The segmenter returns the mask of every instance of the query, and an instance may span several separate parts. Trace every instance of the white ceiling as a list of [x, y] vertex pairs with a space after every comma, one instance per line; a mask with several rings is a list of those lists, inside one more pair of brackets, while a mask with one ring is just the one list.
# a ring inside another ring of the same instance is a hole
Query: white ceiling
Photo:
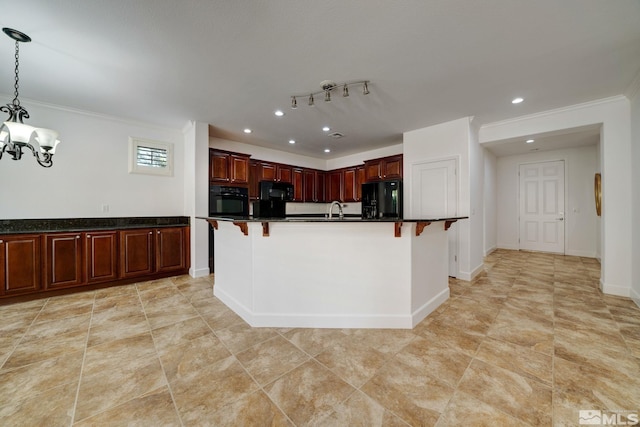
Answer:
[[[180, 128], [190, 120], [209, 123], [228, 138], [321, 158], [337, 157], [400, 142], [404, 132], [467, 116], [475, 116], [474, 122], [482, 124], [625, 93], [640, 70], [640, 0], [480, 0], [321, 0], [218, 1], [208, 0], [27, 0], [3, 2], [0, 25], [26, 32], [34, 41], [20, 46], [20, 96], [24, 107], [32, 100]], [[335, 94], [330, 104], [316, 98], [316, 107], [308, 107], [305, 100], [298, 100], [298, 109], [290, 110], [290, 94], [316, 92], [325, 78], [338, 82], [369, 79], [371, 93], [365, 96], [353, 88], [348, 99]], [[13, 41], [0, 33], [0, 93], [13, 93]], [[320, 130], [326, 124], [346, 137], [334, 140]], [[510, 100], [517, 95], [526, 98], [522, 104], [512, 105]], [[287, 115], [278, 119], [272, 112], [281, 108]], [[254, 130], [248, 137], [241, 131], [247, 126]]]

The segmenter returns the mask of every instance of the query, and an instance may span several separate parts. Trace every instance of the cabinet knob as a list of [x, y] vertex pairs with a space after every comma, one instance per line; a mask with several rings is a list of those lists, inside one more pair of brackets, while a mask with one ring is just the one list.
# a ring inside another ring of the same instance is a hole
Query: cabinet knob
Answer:
[[0, 244], [4, 243], [3, 242], [3, 240], [0, 240]]
[[152, 233], [150, 230], [149, 234], [151, 235]]
[[88, 233], [86, 237], [89, 238], [92, 236], [89, 234]]
[[160, 231], [158, 229], [157, 234], [160, 234]]
[[78, 235], [77, 234], [76, 239], [80, 239], [80, 235]]

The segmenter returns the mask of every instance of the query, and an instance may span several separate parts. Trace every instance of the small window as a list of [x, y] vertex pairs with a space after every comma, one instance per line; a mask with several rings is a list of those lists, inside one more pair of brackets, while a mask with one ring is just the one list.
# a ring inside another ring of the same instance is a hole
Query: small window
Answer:
[[129, 138], [130, 145], [129, 162], [129, 173], [134, 173], [169, 176], [173, 176], [173, 144], [164, 142], [147, 140], [136, 138]]

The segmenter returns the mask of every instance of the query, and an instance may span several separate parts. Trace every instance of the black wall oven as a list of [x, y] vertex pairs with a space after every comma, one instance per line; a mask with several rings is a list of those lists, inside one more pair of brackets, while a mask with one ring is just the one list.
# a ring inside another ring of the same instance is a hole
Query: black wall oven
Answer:
[[[247, 188], [214, 185], [210, 187], [209, 200], [209, 216], [213, 217], [220, 216], [243, 216], [245, 217], [249, 215], [249, 197]], [[209, 224], [209, 261], [210, 273], [214, 273], [214, 234], [213, 227]]]
[[209, 202], [209, 216], [249, 216], [249, 203], [248, 188], [215, 185], [210, 187]]

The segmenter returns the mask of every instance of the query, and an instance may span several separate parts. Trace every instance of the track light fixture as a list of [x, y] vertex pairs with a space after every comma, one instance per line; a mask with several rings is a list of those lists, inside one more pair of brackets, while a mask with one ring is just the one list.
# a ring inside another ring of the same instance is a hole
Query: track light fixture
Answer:
[[[370, 92], [367, 84], [371, 82], [367, 80], [357, 81], [353, 81], [341, 83], [336, 83], [330, 80], [325, 80], [320, 83], [321, 89], [315, 92], [311, 92], [308, 96], [308, 106], [314, 106], [314, 95], [324, 94], [324, 102], [331, 102], [331, 92], [342, 86], [342, 97], [349, 97], [349, 86], [358, 85], [362, 85], [362, 93], [367, 96]], [[297, 109], [297, 97], [306, 97], [306, 94], [291, 95], [291, 109]]]
[[[60, 142], [56, 131], [50, 129], [38, 128], [23, 123], [23, 119], [30, 117], [28, 111], [20, 104], [18, 91], [19, 87], [19, 43], [26, 43], [32, 41], [29, 36], [19, 31], [9, 28], [3, 28], [2, 31], [8, 36], [15, 41], [15, 62], [14, 99], [10, 104], [0, 107], [0, 111], [8, 113], [9, 117], [0, 127], [0, 159], [5, 152], [11, 155], [13, 160], [21, 160], [23, 153], [23, 149], [29, 149], [36, 158], [37, 162], [42, 166], [47, 168], [52, 166], [52, 160], [56, 147]], [[39, 151], [31, 144], [31, 140], [36, 141], [39, 147]]]

